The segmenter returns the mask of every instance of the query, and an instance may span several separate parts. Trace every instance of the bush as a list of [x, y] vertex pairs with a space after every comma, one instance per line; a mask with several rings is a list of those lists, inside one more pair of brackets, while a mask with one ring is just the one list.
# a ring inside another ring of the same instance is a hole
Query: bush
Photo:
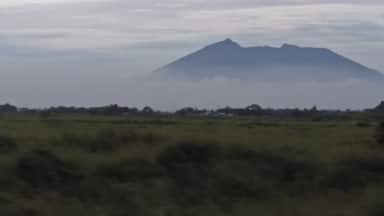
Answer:
[[382, 204], [378, 205], [370, 207], [370, 209], [368, 209], [368, 214], [366, 215], [371, 216], [383, 216], [384, 214], [384, 209]]
[[367, 127], [371, 127], [372, 126], [370, 122], [365, 122], [359, 121], [361, 122], [357, 122], [356, 125], [358, 127], [363, 127], [361, 128]]
[[189, 142], [184, 142], [167, 148], [160, 154], [158, 158], [158, 162], [168, 168], [179, 165], [188, 164], [205, 165], [217, 158], [219, 154], [220, 149], [216, 145], [210, 144], [204, 144]]
[[244, 199], [253, 200], [259, 200], [266, 199], [274, 191], [292, 193], [290, 192], [298, 193], [303, 191], [303, 187], [307, 186], [304, 190], [313, 188], [315, 181], [319, 174], [319, 168], [312, 163], [305, 161], [296, 161], [268, 152], [257, 152], [245, 147], [237, 146], [228, 147], [209, 144], [205, 144], [188, 142], [169, 147], [162, 152], [158, 158], [158, 162], [167, 169], [167, 174], [173, 179], [177, 187], [176, 193], [184, 203], [197, 203], [206, 200], [214, 201], [222, 206], [231, 205], [237, 201]]
[[65, 146], [66, 147], [76, 148], [80, 148], [90, 152], [110, 152], [119, 149], [122, 144], [118, 136], [112, 131], [106, 130], [101, 132], [94, 136], [85, 135], [69, 134], [64, 134], [61, 139], [56, 141], [56, 144]]
[[44, 150], [34, 150], [24, 154], [18, 159], [17, 164], [17, 174], [19, 178], [30, 184], [34, 187], [49, 187], [64, 186], [68, 184], [74, 183], [81, 179], [81, 176], [75, 166], [71, 164], [64, 162], [55, 155], [48, 151]]
[[377, 144], [382, 145], [384, 145], [384, 122], [380, 123], [376, 130], [376, 138]]
[[300, 180], [312, 181], [315, 178], [319, 171], [319, 167], [315, 164], [310, 161], [297, 161], [289, 159], [280, 155], [274, 154], [270, 152], [259, 152], [255, 151], [242, 147], [235, 147], [229, 149], [226, 156], [227, 160], [234, 162], [240, 162], [249, 164], [252, 168], [251, 174], [271, 180], [276, 181], [283, 183], [294, 183]]
[[151, 133], [141, 134], [132, 131], [124, 134], [119, 134], [113, 131], [109, 130], [105, 130], [100, 132], [94, 136], [88, 136], [73, 134], [65, 134], [58, 140], [56, 140], [56, 144], [65, 146], [66, 147], [76, 148], [80, 148], [90, 152], [112, 152], [117, 150], [124, 146], [127, 146], [128, 144], [141, 142], [151, 144], [162, 141], [162, 137], [156, 135]]
[[157, 160], [160, 165], [163, 166], [168, 177], [170, 177], [172, 183], [171, 192], [174, 196], [176, 202], [183, 206], [193, 206], [218, 197], [219, 192], [216, 191], [220, 189], [216, 186], [217, 182], [213, 172], [215, 163], [220, 158], [220, 149], [218, 146], [211, 144], [206, 144], [191, 142], [183, 142], [176, 145], [168, 147], [161, 152]]
[[244, 177], [257, 176], [258, 179], [263, 178], [267, 181], [272, 181], [287, 184], [303, 180], [308, 181], [313, 181], [319, 170], [318, 166], [308, 161], [296, 161], [288, 159], [284, 157], [267, 152], [258, 152], [242, 147], [237, 146], [220, 148], [216, 145], [208, 145], [189, 143], [183, 143], [178, 145], [170, 147], [162, 152], [158, 159], [160, 164], [166, 167], [171, 176], [177, 177], [181, 179], [192, 177], [198, 173], [202, 173], [206, 170], [211, 171], [213, 170], [221, 172], [220, 169], [224, 170], [220, 175], [226, 172], [233, 173], [234, 177], [243, 171]]
[[261, 200], [265, 199], [269, 196], [270, 188], [267, 182], [258, 182], [254, 180], [243, 175], [239, 176], [226, 177], [216, 180], [214, 186], [217, 192], [217, 196], [220, 201], [234, 201], [240, 199], [257, 200]]
[[0, 135], [0, 153], [8, 153], [17, 149], [17, 144], [15, 140], [10, 137], [6, 136]]
[[376, 183], [382, 181], [384, 178], [384, 160], [377, 158], [363, 159], [365, 158], [350, 158], [352, 159], [347, 159], [341, 162], [328, 173], [322, 181], [322, 186], [327, 188], [338, 189], [345, 191], [349, 191], [356, 188], [362, 188], [372, 183]]
[[119, 138], [122, 142], [127, 143], [134, 143], [141, 142], [147, 144], [151, 144], [158, 143], [164, 140], [164, 138], [163, 137], [150, 132], [148, 133], [139, 133], [132, 131], [130, 131], [130, 132], [119, 135]]
[[183, 142], [185, 143], [180, 143], [174, 146], [169, 147], [162, 152], [160, 154], [157, 160], [159, 164], [166, 168], [168, 174], [176, 180], [180, 185], [197, 183], [195, 180], [200, 178], [206, 175], [209, 169], [210, 163], [214, 161], [219, 155], [219, 150], [216, 145], [208, 144], [204, 144], [189, 142]]
[[105, 165], [100, 167], [96, 169], [96, 175], [105, 178], [112, 179], [123, 182], [128, 181], [140, 181], [148, 179], [157, 178], [163, 176], [163, 170], [161, 166], [155, 164], [145, 160], [137, 159], [132, 159], [128, 160], [122, 161], [116, 164]]

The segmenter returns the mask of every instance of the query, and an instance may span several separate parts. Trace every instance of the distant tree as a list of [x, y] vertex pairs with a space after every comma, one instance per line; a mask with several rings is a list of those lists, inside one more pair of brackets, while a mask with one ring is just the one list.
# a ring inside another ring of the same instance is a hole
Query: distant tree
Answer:
[[258, 112], [263, 110], [261, 106], [257, 104], [253, 104], [245, 108], [247, 111]]
[[14, 113], [18, 111], [18, 108], [15, 106], [8, 104], [3, 104], [5, 105], [0, 105], [0, 112], [3, 113]]
[[310, 112], [317, 112], [318, 110], [317, 106], [313, 106], [310, 110]]
[[383, 100], [380, 104], [373, 109], [375, 112], [384, 112], [384, 102]]
[[195, 108], [190, 107], [187, 107], [183, 108], [177, 111], [176, 112], [177, 115], [186, 116], [196, 115], [201, 113], [202, 111], [199, 110]]
[[144, 113], [149, 114], [154, 113], [154, 111], [151, 107], [147, 106], [143, 108], [142, 111]]

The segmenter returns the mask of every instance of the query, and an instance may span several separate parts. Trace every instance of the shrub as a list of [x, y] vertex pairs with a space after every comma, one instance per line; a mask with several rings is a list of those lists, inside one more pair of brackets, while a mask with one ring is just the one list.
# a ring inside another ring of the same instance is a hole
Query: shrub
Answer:
[[146, 144], [151, 144], [158, 143], [164, 140], [164, 138], [163, 137], [156, 134], [150, 132], [148, 133], [138, 133], [134, 131], [130, 131], [130, 132], [118, 135], [121, 142], [126, 143], [133, 143], [142, 142]]
[[363, 127], [361, 128], [367, 127], [371, 127], [372, 126], [370, 122], [365, 122], [359, 121], [361, 122], [357, 122], [356, 125], [358, 127]]
[[117, 135], [113, 131], [105, 130], [107, 131], [102, 131], [94, 136], [85, 135], [69, 134], [67, 133], [62, 136], [61, 139], [56, 141], [56, 144], [66, 146], [64, 147], [80, 148], [90, 152], [108, 152], [117, 150], [122, 145], [121, 141]]
[[145, 160], [137, 159], [132, 159], [128, 160], [122, 161], [116, 164], [105, 165], [100, 167], [96, 169], [96, 175], [105, 178], [112, 179], [123, 182], [128, 181], [138, 181], [155, 178], [161, 177], [163, 175], [163, 171], [162, 167], [158, 165]]
[[112, 152], [117, 150], [124, 146], [127, 146], [128, 144], [141, 142], [149, 144], [160, 142], [163, 138], [152, 133], [141, 134], [133, 131], [123, 134], [119, 134], [111, 130], [104, 130], [93, 136], [88, 136], [73, 134], [64, 134], [60, 139], [56, 141], [56, 144], [66, 146], [64, 147], [80, 148], [90, 152]]
[[174, 146], [169, 147], [160, 154], [158, 158], [158, 162], [168, 168], [185, 164], [205, 165], [216, 158], [219, 154], [219, 150], [216, 145], [210, 144], [204, 144], [189, 142], [184, 142], [178, 144]]
[[139, 134], [133, 131], [130, 131], [121, 135], [120, 136], [120, 140], [125, 143], [136, 143], [140, 141], [140, 138]]
[[170, 177], [173, 186], [171, 192], [174, 196], [176, 202], [183, 206], [186, 205], [191, 206], [196, 205], [217, 196], [216, 188], [213, 186], [217, 183], [212, 172], [214, 169], [214, 164], [220, 155], [219, 153], [220, 149], [216, 145], [191, 142], [185, 142], [172, 146], [171, 146], [163, 150], [158, 157], [157, 161], [165, 170], [168, 177]]
[[371, 206], [368, 210], [368, 214], [366, 215], [371, 216], [380, 216], [384, 215], [384, 209], [382, 204], [374, 206]]
[[180, 143], [174, 146], [169, 147], [159, 154], [158, 163], [165, 167], [169, 175], [174, 178], [177, 182], [181, 184], [185, 184], [196, 183], [195, 179], [198, 179], [207, 174], [211, 162], [217, 158], [219, 154], [219, 150], [216, 145], [208, 144], [204, 144], [189, 142], [183, 142], [185, 143]]
[[376, 183], [380, 181], [384, 178], [384, 160], [377, 158], [363, 159], [365, 158], [350, 158], [352, 159], [347, 159], [341, 162], [328, 173], [322, 181], [321, 183], [323, 187], [343, 190], [344, 191], [349, 191], [355, 188], [361, 188], [366, 186], [371, 183]]
[[89, 151], [94, 152], [105, 152], [114, 151], [120, 148], [121, 144], [121, 143], [118, 136], [115, 132], [110, 130], [105, 130], [107, 131], [102, 131], [98, 134], [97, 134], [95, 138], [90, 140], [88, 148], [89, 148]]
[[61, 145], [67, 147], [71, 147], [86, 148], [89, 144], [91, 142], [91, 138], [86, 136], [82, 136], [75, 134], [69, 133], [65, 133], [57, 140], [55, 140], [55, 144], [57, 145]]
[[384, 192], [382, 187], [381, 186], [377, 186], [370, 189], [369, 189], [364, 193], [363, 206], [362, 204], [364, 211], [361, 215], [374, 216], [383, 216], [384, 214], [384, 205], [383, 198]]
[[176, 193], [180, 195], [179, 199], [187, 203], [201, 202], [204, 200], [212, 200], [221, 205], [229, 205], [243, 199], [254, 200], [266, 199], [272, 191], [289, 192], [293, 192], [298, 193], [303, 191], [303, 185], [308, 187], [304, 189], [309, 189], [314, 186], [315, 180], [319, 174], [319, 168], [312, 163], [307, 161], [296, 161], [268, 152], [257, 152], [242, 146], [220, 146], [216, 145], [188, 142], [169, 147], [162, 152], [158, 158], [158, 162], [167, 169], [167, 173], [174, 181], [178, 189]]
[[226, 156], [227, 160], [240, 162], [249, 164], [253, 168], [250, 174], [254, 175], [282, 183], [294, 183], [299, 180], [311, 181], [315, 178], [319, 171], [318, 166], [310, 161], [298, 161], [292, 160], [282, 156], [268, 152], [259, 152], [255, 151], [242, 147], [233, 147], [228, 150]]
[[0, 153], [8, 153], [17, 149], [17, 144], [15, 140], [10, 137], [6, 136], [0, 135]]
[[17, 173], [18, 177], [35, 187], [51, 187], [62, 186], [73, 183], [78, 181], [81, 177], [78, 172], [74, 165], [64, 162], [51, 152], [44, 150], [34, 150], [24, 154], [18, 159], [17, 164]]
[[141, 140], [145, 143], [149, 144], [153, 144], [157, 142], [159, 142], [163, 139], [159, 136], [154, 135], [156, 134], [150, 133], [146, 133], [148, 134], [144, 134], [141, 136]]
[[244, 176], [233, 176], [219, 179], [215, 182], [214, 186], [217, 191], [217, 197], [219, 197], [220, 201], [225, 201], [230, 200], [232, 201], [240, 199], [253, 199], [262, 200], [266, 198], [270, 189], [266, 182], [255, 182], [252, 178], [248, 178]]
[[384, 122], [380, 123], [376, 130], [376, 138], [377, 144], [382, 145], [384, 145]]

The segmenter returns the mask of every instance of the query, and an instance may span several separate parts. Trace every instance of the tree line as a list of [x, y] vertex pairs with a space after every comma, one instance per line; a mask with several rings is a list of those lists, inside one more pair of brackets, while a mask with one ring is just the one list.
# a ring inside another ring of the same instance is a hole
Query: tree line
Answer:
[[191, 117], [196, 116], [224, 117], [241, 116], [269, 116], [282, 117], [305, 118], [311, 117], [314, 118], [333, 118], [337, 117], [342, 118], [346, 118], [353, 115], [369, 114], [375, 116], [384, 116], [384, 101], [374, 108], [360, 111], [346, 110], [320, 110], [315, 106], [309, 109], [290, 108], [284, 109], [263, 108], [263, 107], [257, 104], [253, 104], [243, 108], [226, 107], [213, 110], [195, 108], [191, 107], [186, 107], [173, 112], [165, 112], [156, 110], [148, 106], [141, 109], [133, 107], [120, 106], [116, 104], [94, 107], [89, 107], [59, 106], [40, 109], [26, 108], [20, 108], [14, 105], [8, 104], [0, 105], [0, 114], [9, 113], [39, 114], [43, 116], [48, 116], [52, 114], [78, 114], [101, 115], [110, 115], [114, 116], [129, 115], [171, 115]]

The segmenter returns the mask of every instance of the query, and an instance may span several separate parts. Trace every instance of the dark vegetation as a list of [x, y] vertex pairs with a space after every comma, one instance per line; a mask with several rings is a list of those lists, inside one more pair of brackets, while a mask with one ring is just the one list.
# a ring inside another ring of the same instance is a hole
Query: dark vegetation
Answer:
[[[91, 169], [87, 169], [78, 164], [65, 160], [49, 150], [34, 149], [20, 154], [15, 161], [13, 182], [2, 182], [2, 194], [4, 201], [0, 202], [0, 208], [13, 213], [8, 215], [49, 215], [48, 206], [39, 206], [38, 200], [54, 203], [63, 216], [69, 211], [71, 215], [91, 214], [95, 211], [100, 211], [107, 215], [177, 215], [206, 215], [206, 208], [218, 215], [234, 214], [239, 210], [237, 205], [259, 205], [285, 198], [296, 199], [303, 197], [329, 196], [329, 191], [338, 191], [345, 194], [362, 191], [372, 185], [380, 184], [384, 177], [384, 159], [379, 158], [369, 159], [357, 158], [340, 160], [329, 166], [319, 160], [291, 158], [278, 152], [254, 150], [245, 146], [235, 145], [226, 146], [201, 142], [184, 142], [171, 145], [161, 150], [153, 160], [142, 158], [128, 158], [97, 165]], [[19, 202], [32, 201], [31, 206], [24, 206]], [[65, 205], [69, 202], [76, 202], [77, 207]], [[53, 193], [56, 200], [51, 200]]]
[[64, 147], [69, 148], [79, 148], [91, 152], [112, 152], [128, 146], [131, 144], [143, 143], [148, 144], [153, 144], [157, 143], [162, 142], [164, 138], [158, 135], [151, 133], [138, 133], [134, 131], [129, 131], [123, 134], [118, 134], [112, 130], [101, 130], [98, 134], [94, 135], [82, 135], [74, 133], [65, 133], [61, 135], [59, 139], [55, 140], [53, 143], [55, 145]]
[[59, 189], [66, 186], [66, 185], [73, 184], [81, 180], [81, 176], [75, 166], [69, 163], [65, 162], [60, 159], [54, 154], [49, 151], [45, 150], [34, 150], [25, 153], [18, 158], [16, 168], [17, 177], [18, 177], [33, 188], [35, 189], [42, 188], [54, 188]]
[[259, 105], [253, 104], [244, 108], [235, 108], [227, 107], [214, 110], [200, 109], [191, 107], [187, 107], [180, 109], [175, 112], [165, 112], [157, 111], [152, 108], [147, 106], [142, 109], [118, 106], [117, 104], [99, 107], [64, 107], [64, 106], [41, 109], [19, 108], [9, 104], [0, 105], [0, 114], [37, 114], [43, 118], [49, 118], [50, 115], [65, 114], [91, 115], [96, 116], [145, 116], [149, 117], [160, 116], [199, 117], [227, 117], [242, 116], [246, 117], [253, 116], [281, 119], [308, 120], [324, 121], [335, 120], [350, 120], [358, 118], [364, 118], [373, 120], [384, 117], [384, 100], [376, 107], [372, 109], [367, 109], [362, 111], [340, 110], [318, 110], [316, 106], [315, 106], [310, 109], [279, 109], [263, 108]]
[[384, 122], [383, 122], [377, 127], [376, 134], [376, 140], [379, 145], [384, 146]]
[[17, 149], [17, 145], [15, 140], [12, 138], [8, 136], [0, 135], [0, 154], [8, 153]]
[[[137, 215], [153, 216], [238, 215], [357, 215], [379, 216], [383, 214], [384, 180], [384, 124], [370, 117], [371, 111], [341, 114], [349, 115], [350, 119], [335, 118], [319, 121], [314, 115], [326, 115], [315, 108], [305, 111], [312, 115], [296, 119], [268, 118], [264, 115], [224, 118], [163, 116], [147, 107], [145, 111], [149, 115], [125, 116], [47, 112], [50, 114], [18, 113], [3, 115], [0, 121], [0, 215], [12, 216], [57, 215], [110, 215], [114, 216]], [[267, 112], [254, 104], [246, 109], [251, 112]]]

